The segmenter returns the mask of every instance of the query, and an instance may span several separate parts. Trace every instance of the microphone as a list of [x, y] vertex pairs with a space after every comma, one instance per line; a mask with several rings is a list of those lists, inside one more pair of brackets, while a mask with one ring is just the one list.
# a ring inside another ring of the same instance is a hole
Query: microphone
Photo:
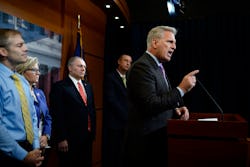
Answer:
[[224, 121], [224, 113], [221, 107], [220, 106], [212, 96], [201, 82], [196, 78], [196, 80], [199, 84], [201, 87], [206, 93], [216, 106], [219, 110], [221, 114], [222, 118], [222, 121]]

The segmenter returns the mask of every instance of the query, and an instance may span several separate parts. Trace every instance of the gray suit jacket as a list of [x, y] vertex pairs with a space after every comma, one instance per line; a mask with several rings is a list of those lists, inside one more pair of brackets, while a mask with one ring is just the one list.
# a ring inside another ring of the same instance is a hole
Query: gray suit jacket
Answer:
[[177, 107], [183, 106], [183, 100], [178, 89], [176, 88], [171, 89], [172, 86], [168, 87], [165, 81], [161, 70], [157, 64], [149, 54], [145, 53], [133, 64], [128, 73], [128, 78], [127, 83], [129, 102], [129, 117], [128, 119], [129, 123], [128, 130], [129, 136], [139, 137], [150, 133], [167, 125], [167, 120], [174, 117], [174, 109]]

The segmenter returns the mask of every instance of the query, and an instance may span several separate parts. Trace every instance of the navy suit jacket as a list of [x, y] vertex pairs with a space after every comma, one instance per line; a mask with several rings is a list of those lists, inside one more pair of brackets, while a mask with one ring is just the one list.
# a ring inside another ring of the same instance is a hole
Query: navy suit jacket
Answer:
[[104, 127], [107, 127], [113, 129], [121, 129], [127, 127], [128, 111], [127, 94], [127, 90], [119, 74], [115, 69], [114, 71], [110, 73], [105, 77], [104, 84], [104, 106], [103, 119], [103, 123]]
[[43, 124], [42, 135], [47, 135], [51, 136], [51, 129], [52, 119], [47, 105], [47, 101], [44, 93], [41, 89], [35, 88], [34, 89], [34, 93], [37, 99], [37, 103], [35, 100], [34, 103], [38, 119], [38, 128], [39, 126], [40, 121], [41, 117], [41, 113], [42, 114], [44, 118], [43, 120]]
[[79, 92], [75, 86], [72, 80], [67, 76], [64, 80], [56, 82], [52, 87], [50, 94], [50, 99], [51, 113], [53, 120], [52, 125], [53, 129], [53, 133], [52, 135], [57, 143], [63, 140], [68, 140], [70, 147], [78, 147], [87, 139], [89, 134], [88, 131], [88, 114], [90, 115], [91, 121], [91, 138], [94, 139], [96, 132], [96, 113], [94, 101], [94, 97], [91, 85], [89, 83], [82, 81], [87, 95], [87, 107], [84, 103]]

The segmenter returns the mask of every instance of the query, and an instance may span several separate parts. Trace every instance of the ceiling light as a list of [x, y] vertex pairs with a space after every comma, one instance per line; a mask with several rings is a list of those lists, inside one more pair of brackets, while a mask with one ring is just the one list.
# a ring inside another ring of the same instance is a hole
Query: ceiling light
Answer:
[[175, 15], [175, 7], [173, 2], [171, 1], [167, 1], [167, 8], [170, 16], [171, 14], [171, 16], [174, 15]]
[[111, 5], [108, 4], [104, 6], [107, 8], [111, 8]]

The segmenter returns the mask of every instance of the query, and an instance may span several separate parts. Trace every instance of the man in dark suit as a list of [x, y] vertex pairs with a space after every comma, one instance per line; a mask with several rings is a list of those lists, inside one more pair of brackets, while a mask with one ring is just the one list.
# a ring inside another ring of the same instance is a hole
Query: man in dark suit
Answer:
[[174, 118], [174, 115], [180, 119], [187, 120], [189, 117], [188, 109], [184, 105], [182, 97], [184, 94], [188, 92], [195, 86], [196, 80], [195, 74], [197, 74], [200, 70], [194, 70], [185, 76], [177, 87], [172, 88], [165, 74], [165, 71], [162, 65], [163, 62], [169, 62], [176, 47], [176, 41], [175, 36], [177, 32], [175, 28], [166, 26], [157, 26], [149, 31], [147, 38], [147, 51], [133, 64], [128, 72], [127, 81], [128, 96], [129, 102], [128, 125], [127, 146], [126, 144], [127, 154], [127, 158], [128, 167], [148, 166], [163, 167], [167, 167], [167, 119]]
[[[91, 167], [92, 159], [92, 147], [93, 141], [95, 137], [96, 127], [96, 115], [93, 92], [90, 84], [83, 79], [86, 71], [86, 64], [84, 60], [80, 57], [75, 56], [70, 58], [67, 65], [69, 71], [69, 75], [63, 80], [56, 82], [53, 86], [50, 93], [50, 102], [52, 118], [53, 119], [52, 126], [52, 141], [57, 145], [59, 162], [60, 167], [82, 166], [87, 167]], [[83, 95], [87, 96], [87, 100], [81, 97], [81, 88], [83, 91]]]
[[117, 61], [118, 67], [114, 70], [105, 76], [104, 83], [104, 101], [103, 124], [103, 145], [102, 143], [103, 149], [103, 167], [122, 167], [122, 153], [124, 144], [124, 140], [125, 128], [127, 127], [128, 111], [127, 97], [126, 82], [126, 74], [131, 65], [132, 61], [132, 57], [126, 54], [122, 54]]

